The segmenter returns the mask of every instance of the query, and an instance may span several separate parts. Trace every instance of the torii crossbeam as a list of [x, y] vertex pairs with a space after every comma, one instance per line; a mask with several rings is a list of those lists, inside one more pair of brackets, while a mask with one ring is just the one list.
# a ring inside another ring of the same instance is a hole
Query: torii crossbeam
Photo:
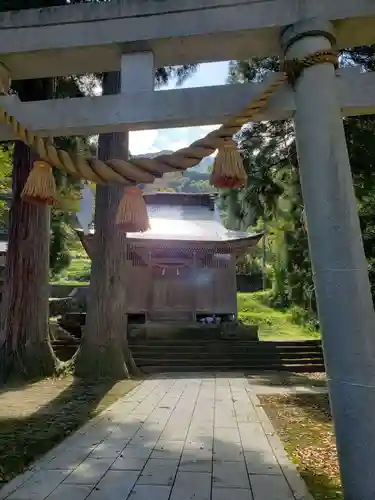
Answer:
[[[239, 91], [227, 88], [167, 92], [159, 96], [153, 89], [154, 68], [167, 65], [249, 58], [253, 56], [285, 55], [286, 59], [300, 61], [318, 52], [332, 53], [332, 49], [375, 43], [375, 0], [243, 0], [141, 0], [135, 3], [129, 0], [99, 4], [90, 3], [56, 8], [0, 14], [0, 62], [8, 68], [12, 80], [121, 70], [123, 94], [107, 101], [94, 100], [91, 111], [87, 100], [71, 102], [37, 104], [7, 103], [44, 134], [73, 133], [169, 126], [216, 122], [236, 110], [249, 90], [250, 102], [252, 85], [244, 85]], [[294, 118], [302, 188], [306, 211], [310, 251], [313, 266], [331, 401], [335, 424], [345, 500], [375, 500], [374, 466], [375, 448], [375, 427], [373, 423], [375, 403], [375, 317], [360, 229], [342, 118], [342, 114], [373, 113], [374, 75], [355, 75], [350, 86], [349, 72], [343, 71], [338, 85], [333, 58], [317, 61], [299, 71], [291, 89], [283, 88], [263, 110], [258, 119]], [[123, 108], [131, 99], [132, 110], [121, 109], [117, 118], [112, 114], [117, 106]], [[54, 107], [60, 112], [58, 118], [45, 116]], [[168, 116], [163, 109], [168, 99], [171, 106]], [[216, 103], [216, 99], [233, 99], [232, 103]], [[186, 98], [191, 100], [185, 107], [180, 103]]]

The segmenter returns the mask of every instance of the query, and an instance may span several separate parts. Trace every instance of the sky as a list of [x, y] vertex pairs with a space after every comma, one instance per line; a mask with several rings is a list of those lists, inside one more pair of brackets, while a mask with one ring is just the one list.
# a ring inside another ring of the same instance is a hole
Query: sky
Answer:
[[[218, 126], [185, 127], [170, 129], [136, 131], [130, 132], [129, 143], [131, 155], [137, 155], [149, 153], [155, 153], [164, 150], [176, 150], [187, 146], [194, 141], [204, 136]], [[219, 85], [225, 84], [228, 74], [228, 62], [220, 62], [218, 63], [211, 63], [201, 64], [198, 68], [197, 72], [189, 78], [186, 81], [180, 88], [197, 87]], [[161, 91], [169, 89], [176, 88], [176, 84], [174, 80], [167, 86], [163, 86]]]

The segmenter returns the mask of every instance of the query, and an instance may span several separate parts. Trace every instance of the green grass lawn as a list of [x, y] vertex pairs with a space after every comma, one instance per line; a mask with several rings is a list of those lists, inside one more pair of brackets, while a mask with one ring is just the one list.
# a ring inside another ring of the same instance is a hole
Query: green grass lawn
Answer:
[[73, 256], [70, 265], [59, 274], [52, 279], [50, 283], [59, 284], [67, 284], [72, 285], [81, 284], [88, 284], [90, 276], [91, 265], [91, 261], [86, 254], [78, 254]]
[[254, 293], [238, 293], [238, 318], [244, 324], [259, 325], [259, 335], [261, 340], [299, 340], [316, 339], [320, 338], [320, 334], [307, 322], [301, 321], [302, 312], [296, 308], [288, 310], [279, 310], [266, 305], [267, 292], [258, 292]]

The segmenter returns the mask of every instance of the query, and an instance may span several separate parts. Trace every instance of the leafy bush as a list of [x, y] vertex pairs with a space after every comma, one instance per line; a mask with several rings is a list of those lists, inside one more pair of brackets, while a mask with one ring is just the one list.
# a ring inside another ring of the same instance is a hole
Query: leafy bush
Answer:
[[[260, 338], [264, 340], [279, 339], [311, 339], [320, 337], [316, 327], [316, 320], [314, 317], [315, 325], [313, 319], [308, 316], [304, 316], [303, 310], [299, 308], [283, 309], [273, 307], [272, 304], [274, 297], [271, 291], [248, 293], [241, 293], [237, 294], [238, 310], [238, 318], [239, 322], [245, 325], [258, 325]], [[308, 318], [305, 322], [303, 318]]]
[[72, 259], [70, 265], [62, 271], [62, 272], [55, 276], [54, 281], [62, 283], [64, 282], [73, 283], [75, 282], [80, 283], [86, 283], [90, 281], [91, 267], [91, 260], [87, 258], [80, 257]]
[[319, 327], [319, 322], [315, 314], [304, 309], [298, 306], [294, 306], [289, 309], [289, 311], [293, 323], [304, 327], [313, 330], [317, 330]]

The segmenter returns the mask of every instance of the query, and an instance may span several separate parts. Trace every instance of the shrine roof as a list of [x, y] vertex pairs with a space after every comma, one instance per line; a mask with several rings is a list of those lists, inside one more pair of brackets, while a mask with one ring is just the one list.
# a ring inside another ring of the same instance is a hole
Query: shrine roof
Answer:
[[127, 233], [128, 239], [142, 241], [154, 240], [165, 241], [175, 241], [216, 243], [237, 242], [241, 240], [250, 244], [256, 244], [262, 236], [262, 234], [228, 230], [222, 224], [219, 210], [215, 202], [215, 196], [210, 194], [189, 194], [161, 192], [161, 193], [148, 194], [144, 196], [147, 206], [150, 222], [150, 229], [143, 233]]

